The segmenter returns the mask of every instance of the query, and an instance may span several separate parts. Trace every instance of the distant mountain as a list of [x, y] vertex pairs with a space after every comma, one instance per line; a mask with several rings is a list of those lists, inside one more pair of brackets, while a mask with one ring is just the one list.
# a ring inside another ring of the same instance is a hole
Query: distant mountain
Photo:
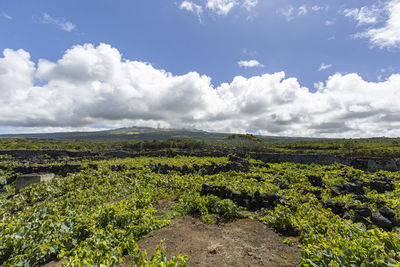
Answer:
[[[47, 133], [23, 134], [8, 134], [0, 135], [0, 138], [19, 138], [32, 139], [36, 138], [41, 139], [72, 140], [117, 140], [119, 141], [124, 140], [128, 141], [163, 140], [173, 139], [180, 140], [192, 140], [212, 142], [220, 143], [226, 141], [231, 134], [208, 132], [200, 130], [184, 129], [160, 129], [145, 127], [131, 127], [127, 128], [122, 128], [102, 131], [84, 132], [69, 132]], [[258, 136], [266, 142], [279, 142], [301, 140], [310, 140], [313, 138], [272, 137], [271, 136]]]

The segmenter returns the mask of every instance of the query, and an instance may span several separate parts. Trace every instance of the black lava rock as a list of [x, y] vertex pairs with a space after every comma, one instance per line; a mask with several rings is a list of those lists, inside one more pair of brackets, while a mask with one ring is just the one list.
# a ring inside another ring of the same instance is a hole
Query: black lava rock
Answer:
[[390, 180], [382, 179], [375, 179], [371, 181], [370, 182], [370, 188], [371, 190], [375, 190], [379, 193], [383, 193], [388, 191], [392, 191], [395, 190], [395, 186], [394, 185]]
[[342, 215], [344, 213], [345, 209], [345, 203], [339, 202], [333, 202], [329, 200], [327, 201], [326, 201], [324, 205], [326, 208], [330, 208], [332, 212], [336, 215]]
[[278, 179], [274, 179], [273, 183], [279, 185], [277, 186], [281, 189], [291, 189], [291, 186]]
[[360, 217], [365, 218], [369, 217], [373, 214], [372, 213], [368, 206], [366, 205], [360, 205], [362, 206], [357, 206], [354, 210], [355, 214]]
[[355, 217], [351, 214], [352, 213], [348, 211], [344, 211], [342, 218], [345, 219], [354, 221], [355, 219]]
[[307, 177], [310, 183], [314, 186], [319, 187], [323, 187], [323, 183], [322, 178], [321, 176], [313, 175], [307, 175]]
[[120, 164], [113, 164], [110, 169], [113, 171], [119, 172], [122, 171], [126, 170], [127, 166], [126, 168], [126, 165]]
[[393, 219], [395, 216], [395, 212], [393, 210], [386, 206], [384, 206], [380, 208], [379, 211], [382, 215], [389, 219]]
[[282, 229], [283, 234], [287, 235], [288, 236], [298, 236], [300, 235], [300, 231], [298, 227], [296, 226], [287, 226], [283, 229]]
[[318, 200], [321, 200], [321, 196], [322, 192], [321, 190], [304, 190], [303, 193], [306, 194], [310, 193], [314, 195]]
[[262, 177], [257, 175], [251, 175], [253, 176], [248, 176], [245, 178], [250, 179], [254, 179], [258, 181], [259, 182], [263, 182], [266, 180]]
[[88, 168], [90, 168], [94, 170], [98, 170], [98, 164], [88, 164]]
[[371, 203], [373, 200], [372, 199], [367, 197], [363, 195], [356, 195], [352, 197], [356, 200], [358, 200], [364, 203]]
[[333, 186], [332, 188], [331, 186], [331, 194], [333, 197], [338, 196], [342, 194], [342, 190], [341, 187], [337, 186]]
[[388, 231], [391, 231], [393, 227], [393, 225], [391, 221], [387, 218], [382, 215], [381, 213], [377, 212], [373, 213], [372, 212], [371, 218], [372, 222], [379, 227], [384, 229]]

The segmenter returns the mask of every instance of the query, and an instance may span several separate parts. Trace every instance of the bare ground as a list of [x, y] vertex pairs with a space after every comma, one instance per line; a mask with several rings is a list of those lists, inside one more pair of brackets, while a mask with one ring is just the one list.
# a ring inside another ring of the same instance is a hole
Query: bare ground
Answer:
[[146, 250], [148, 255], [152, 255], [157, 245], [159, 245], [161, 240], [165, 241], [167, 256], [170, 257], [179, 253], [189, 256], [188, 266], [297, 266], [299, 261], [301, 249], [297, 247], [296, 239], [291, 238], [295, 245], [289, 246], [283, 243], [284, 237], [278, 234], [258, 221], [247, 219], [242, 219], [222, 225], [210, 224], [204, 224], [199, 220], [189, 216], [185, 216], [173, 220], [171, 224], [150, 234], [138, 242], [140, 249]]
[[[147, 255], [152, 255], [162, 239], [165, 243], [167, 256], [169, 258], [178, 254], [188, 255], [188, 266], [211, 266], [215, 267], [230, 266], [269, 266], [273, 267], [278, 266], [298, 266], [301, 250], [297, 245], [298, 238], [288, 237], [293, 243], [292, 247], [283, 243], [285, 237], [277, 233], [263, 224], [255, 220], [247, 219], [241, 219], [221, 225], [203, 223], [199, 219], [188, 216], [175, 218], [168, 226], [149, 234], [138, 242], [139, 247], [147, 252]], [[163, 199], [154, 206], [158, 211], [157, 217], [164, 219], [168, 218], [172, 211], [172, 207], [176, 200], [174, 199]], [[64, 260], [54, 261], [42, 266], [49, 267], [57, 267], [61, 265]], [[124, 259], [123, 267], [132, 266], [132, 262], [128, 255]]]

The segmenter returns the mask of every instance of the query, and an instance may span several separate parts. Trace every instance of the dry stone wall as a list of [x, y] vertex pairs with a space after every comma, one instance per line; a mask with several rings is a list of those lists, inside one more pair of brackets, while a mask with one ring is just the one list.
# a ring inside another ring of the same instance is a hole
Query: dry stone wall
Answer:
[[[28, 160], [33, 162], [50, 157], [53, 159], [68, 157], [76, 159], [91, 159], [96, 160], [114, 158], [121, 158], [143, 156], [174, 156], [178, 155], [195, 156], [213, 156], [218, 157], [237, 152], [238, 151], [224, 149], [218, 150], [182, 150], [152, 150], [128, 152], [126, 151], [105, 151], [101, 152], [79, 151], [55, 150], [0, 150], [0, 155], [10, 155], [18, 159]], [[374, 157], [352, 158], [346, 158], [338, 156], [326, 154], [299, 154], [277, 153], [268, 153], [258, 152], [251, 155], [255, 159], [260, 160], [266, 163], [274, 163], [289, 162], [303, 164], [312, 164], [329, 165], [338, 163], [350, 166], [366, 171], [388, 170], [389, 171], [400, 171], [400, 158], [384, 158]], [[237, 154], [244, 157], [239, 153]]]
[[256, 159], [268, 163], [274, 163], [289, 162], [303, 164], [311, 164], [330, 165], [336, 163], [347, 165], [359, 169], [366, 171], [376, 171], [380, 170], [395, 171], [400, 171], [400, 158], [383, 158], [375, 157], [353, 158], [346, 158], [332, 155], [324, 154], [296, 154], [274, 153], [257, 153], [252, 156]]

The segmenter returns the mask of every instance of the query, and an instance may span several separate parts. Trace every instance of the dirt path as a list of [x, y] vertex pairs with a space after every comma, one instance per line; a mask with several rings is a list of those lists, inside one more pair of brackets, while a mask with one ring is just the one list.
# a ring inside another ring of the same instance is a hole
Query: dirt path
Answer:
[[267, 227], [263, 224], [257, 221], [248, 219], [242, 219], [220, 226], [213, 224], [204, 224], [200, 220], [187, 216], [174, 219], [171, 224], [149, 235], [138, 242], [140, 248], [146, 250], [148, 255], [151, 255], [161, 240], [165, 241], [167, 256], [170, 257], [179, 253], [189, 256], [188, 266], [297, 266], [300, 258], [300, 250], [296, 243], [291, 247], [283, 243], [283, 237]]

